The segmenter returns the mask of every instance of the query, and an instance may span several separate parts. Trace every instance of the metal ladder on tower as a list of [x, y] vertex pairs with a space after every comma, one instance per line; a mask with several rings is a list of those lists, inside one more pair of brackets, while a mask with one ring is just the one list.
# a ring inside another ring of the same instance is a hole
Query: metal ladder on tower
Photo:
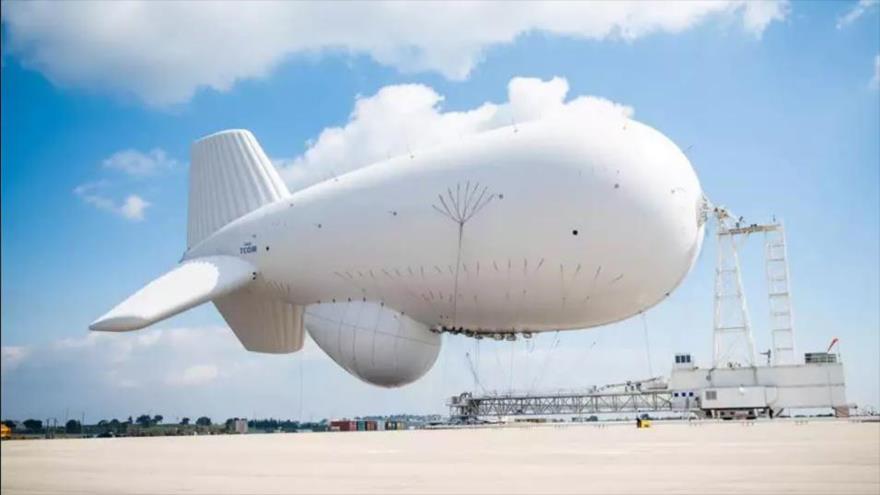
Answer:
[[784, 227], [780, 222], [765, 226], [765, 265], [768, 289], [769, 307], [770, 314], [769, 323], [772, 345], [772, 365], [795, 364], [795, 345], [791, 299], [789, 287], [789, 270], [787, 262], [787, 252], [785, 240]]

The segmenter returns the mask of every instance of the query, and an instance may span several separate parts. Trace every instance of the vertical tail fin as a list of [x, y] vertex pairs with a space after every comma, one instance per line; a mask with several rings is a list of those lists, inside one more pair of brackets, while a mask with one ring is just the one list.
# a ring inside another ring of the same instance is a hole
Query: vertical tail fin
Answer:
[[287, 188], [274, 167], [252, 134], [246, 130], [228, 130], [204, 137], [193, 144], [191, 152], [188, 217], [187, 249], [191, 248], [228, 223], [266, 204], [271, 203], [289, 196]]

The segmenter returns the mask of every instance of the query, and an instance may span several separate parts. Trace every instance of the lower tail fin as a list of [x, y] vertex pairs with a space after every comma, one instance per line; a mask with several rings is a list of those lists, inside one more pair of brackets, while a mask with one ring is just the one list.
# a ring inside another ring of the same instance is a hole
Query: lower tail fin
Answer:
[[207, 136], [195, 142], [192, 147], [190, 167], [187, 248], [191, 248], [230, 222], [266, 204], [271, 203], [289, 196], [289, 191], [276, 170], [252, 134], [246, 130], [228, 130]]

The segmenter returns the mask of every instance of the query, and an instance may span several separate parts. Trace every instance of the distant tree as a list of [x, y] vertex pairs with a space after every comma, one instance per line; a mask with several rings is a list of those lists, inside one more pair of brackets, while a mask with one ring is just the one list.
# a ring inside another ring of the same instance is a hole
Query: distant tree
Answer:
[[108, 421], [109, 430], [110, 430], [116, 433], [120, 433], [124, 431], [126, 427], [126, 424], [119, 421], [119, 420], [115, 418]]
[[234, 429], [234, 425], [237, 418], [228, 418], [225, 422], [225, 426], [227, 430], [231, 430]]
[[210, 418], [205, 416], [201, 416], [203, 417], [199, 417], [196, 421], [196, 424], [202, 426], [210, 426], [212, 423]]
[[82, 426], [80, 422], [74, 419], [70, 419], [65, 425], [65, 432], [69, 434], [74, 434], [82, 432]]
[[129, 424], [133, 424], [134, 422], [132, 416], [129, 416], [127, 420], [128, 425]]
[[190, 418], [186, 417], [183, 417], [180, 422], [181, 425], [189, 425], [190, 421]]
[[164, 418], [163, 417], [162, 415], [155, 415], [153, 418], [153, 424], [160, 424]]
[[144, 427], [146, 427], [150, 426], [152, 422], [152, 418], [148, 415], [144, 414], [144, 415], [137, 416], [136, 423]]
[[105, 428], [109, 425], [109, 421], [105, 419], [101, 419], [97, 424], [97, 426], [104, 428]]
[[23, 423], [29, 433], [37, 433], [41, 432], [43, 428], [43, 424], [41, 420], [31, 419], [26, 419]]
[[15, 429], [16, 425], [16, 422], [13, 420], [6, 419], [8, 420], [3, 420], [2, 423], [11, 429]]

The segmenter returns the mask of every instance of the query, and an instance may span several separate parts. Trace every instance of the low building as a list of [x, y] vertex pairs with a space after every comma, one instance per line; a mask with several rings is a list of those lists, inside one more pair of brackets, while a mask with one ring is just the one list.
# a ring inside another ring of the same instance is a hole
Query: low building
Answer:
[[244, 434], [248, 433], [248, 421], [243, 418], [235, 418], [233, 421], [233, 432], [239, 434]]
[[838, 416], [848, 415], [848, 407], [845, 392], [844, 370], [836, 355], [825, 353], [807, 353], [804, 364], [747, 367], [713, 368], [700, 368], [694, 365], [688, 354], [677, 355], [669, 383], [674, 408], [683, 410], [700, 409], [709, 417], [730, 417], [736, 411], [751, 411], [752, 415], [766, 414], [776, 416], [787, 409], [832, 408]]

